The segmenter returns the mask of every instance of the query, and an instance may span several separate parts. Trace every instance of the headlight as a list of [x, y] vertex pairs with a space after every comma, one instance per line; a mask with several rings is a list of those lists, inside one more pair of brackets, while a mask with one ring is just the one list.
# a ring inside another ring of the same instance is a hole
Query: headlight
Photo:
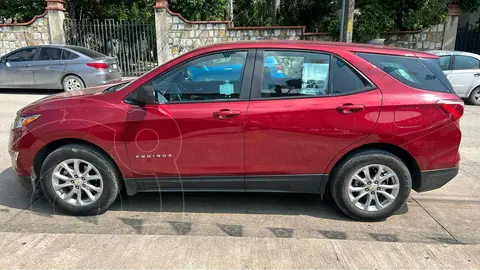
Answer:
[[38, 115], [21, 116], [17, 116], [13, 124], [13, 128], [15, 129], [23, 127], [38, 119], [40, 116], [40, 114], [36, 114]]

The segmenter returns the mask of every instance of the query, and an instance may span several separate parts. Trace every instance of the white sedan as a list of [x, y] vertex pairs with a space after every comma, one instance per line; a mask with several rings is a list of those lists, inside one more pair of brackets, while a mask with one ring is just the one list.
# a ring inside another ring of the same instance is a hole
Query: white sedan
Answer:
[[455, 92], [461, 97], [467, 99], [472, 105], [480, 105], [480, 55], [466, 52], [456, 51], [430, 51], [430, 53], [440, 56], [440, 65], [453, 87]]

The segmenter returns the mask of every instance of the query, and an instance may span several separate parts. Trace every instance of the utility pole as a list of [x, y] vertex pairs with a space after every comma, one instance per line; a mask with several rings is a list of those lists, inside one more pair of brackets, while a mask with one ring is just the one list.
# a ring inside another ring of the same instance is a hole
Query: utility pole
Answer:
[[352, 43], [353, 31], [354, 10], [355, 8], [355, 0], [342, 0], [341, 14], [340, 19], [340, 40], [341, 42], [345, 42]]
[[227, 13], [227, 20], [232, 20], [233, 22], [233, 15], [234, 5], [233, 1], [235, 0], [228, 0]]
[[278, 23], [277, 18], [278, 20], [278, 15], [280, 8], [280, 1], [282, 0], [272, 0], [273, 16], [272, 26], [273, 25], [277, 25]]

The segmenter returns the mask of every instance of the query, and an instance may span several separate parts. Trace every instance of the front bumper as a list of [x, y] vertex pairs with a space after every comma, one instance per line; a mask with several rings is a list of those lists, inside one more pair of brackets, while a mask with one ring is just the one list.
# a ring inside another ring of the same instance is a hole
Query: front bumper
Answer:
[[443, 186], [451, 180], [457, 175], [459, 171], [459, 167], [453, 167], [455, 168], [437, 169], [439, 170], [421, 171], [421, 178], [419, 182], [414, 186], [414, 190], [418, 192], [423, 192], [432, 190], [437, 189]]
[[30, 176], [23, 176], [14, 171], [14, 175], [18, 183], [24, 188], [28, 191], [32, 192], [36, 190], [36, 185], [38, 182], [36, 181], [36, 177], [37, 178], [33, 169], [32, 167], [31, 171]]

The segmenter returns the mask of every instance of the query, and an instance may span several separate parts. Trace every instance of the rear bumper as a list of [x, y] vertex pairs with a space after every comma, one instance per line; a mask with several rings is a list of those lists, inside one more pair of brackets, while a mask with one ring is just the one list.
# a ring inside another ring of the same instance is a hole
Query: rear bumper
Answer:
[[457, 175], [459, 171], [459, 167], [454, 167], [452, 168], [440, 169], [436, 170], [422, 171], [421, 174], [421, 178], [419, 182], [415, 187], [414, 185], [414, 190], [418, 192], [423, 192], [432, 190], [437, 189], [443, 186], [451, 180]]

